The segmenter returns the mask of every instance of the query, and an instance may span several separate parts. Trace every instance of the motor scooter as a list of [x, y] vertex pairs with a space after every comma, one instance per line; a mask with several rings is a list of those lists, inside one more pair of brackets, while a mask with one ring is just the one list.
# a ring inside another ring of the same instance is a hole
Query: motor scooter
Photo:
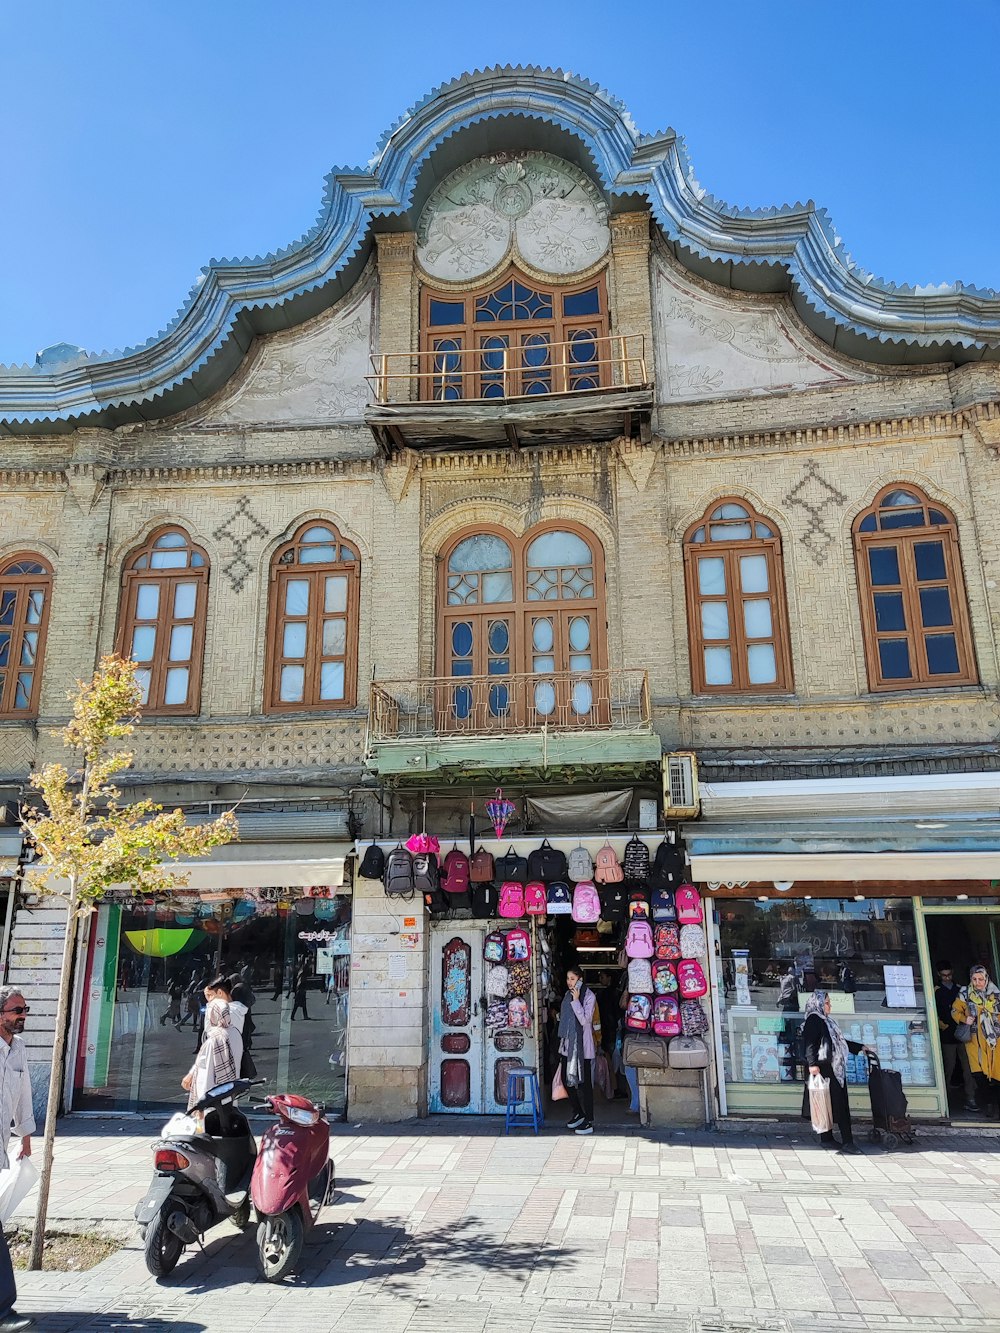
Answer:
[[281, 1281], [300, 1261], [307, 1231], [311, 1230], [323, 1206], [332, 1200], [335, 1190], [334, 1164], [329, 1158], [330, 1126], [324, 1115], [325, 1108], [298, 1094], [276, 1094], [254, 1103], [274, 1111], [278, 1119], [263, 1133], [250, 1184], [251, 1197], [258, 1219], [257, 1242], [259, 1268], [265, 1281]]
[[250, 1182], [259, 1150], [246, 1117], [236, 1106], [237, 1099], [265, 1080], [236, 1079], [209, 1090], [203, 1099], [186, 1113], [176, 1113], [161, 1130], [161, 1138], [153, 1143], [155, 1173], [144, 1198], [137, 1205], [134, 1214], [144, 1241], [146, 1269], [155, 1277], [164, 1277], [173, 1270], [186, 1247], [201, 1240], [207, 1230], [227, 1217], [242, 1229], [250, 1223]]

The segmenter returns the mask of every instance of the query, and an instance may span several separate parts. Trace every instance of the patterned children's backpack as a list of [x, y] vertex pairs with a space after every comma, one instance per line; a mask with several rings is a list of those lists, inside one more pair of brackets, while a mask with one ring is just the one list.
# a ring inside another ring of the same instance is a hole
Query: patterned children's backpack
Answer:
[[508, 993], [512, 995], [527, 995], [531, 989], [531, 970], [528, 962], [515, 962], [508, 965]]
[[573, 920], [579, 924], [592, 924], [599, 921], [601, 912], [599, 898], [595, 885], [591, 882], [585, 881], [577, 884], [573, 892], [572, 911]]
[[494, 864], [492, 855], [480, 846], [470, 859], [470, 882], [475, 883], [490, 883], [494, 877]]
[[547, 910], [546, 888], [542, 882], [531, 882], [525, 888], [525, 899], [526, 915], [545, 917]]
[[496, 963], [504, 961], [506, 956], [506, 939], [504, 933], [500, 931], [493, 931], [488, 934], [484, 942], [483, 956], [485, 961]]
[[486, 1025], [489, 1032], [505, 1028], [507, 1024], [508, 1012], [508, 1005], [506, 999], [498, 999], [488, 1001], [486, 1016]]
[[697, 961], [685, 959], [679, 963], [677, 969], [678, 981], [680, 993], [683, 998], [688, 999], [701, 997], [707, 993], [708, 985], [701, 964]]
[[524, 888], [522, 884], [515, 882], [506, 882], [501, 885], [499, 908], [499, 915], [503, 918], [519, 918], [525, 916], [525, 905]]
[[628, 968], [628, 988], [630, 993], [644, 992], [649, 993], [654, 991], [653, 979], [650, 962], [644, 958], [635, 958], [630, 960]]
[[684, 884], [675, 892], [675, 902], [677, 913], [677, 919], [680, 925], [702, 924], [703, 920], [703, 914], [700, 896], [697, 889], [689, 884]]
[[677, 917], [674, 894], [671, 890], [663, 889], [653, 889], [651, 897], [652, 918], [655, 922], [676, 921]]
[[702, 1036], [708, 1033], [709, 1029], [708, 1018], [699, 1000], [695, 999], [686, 999], [681, 1001], [680, 1008], [682, 1031], [685, 1036]]
[[654, 938], [655, 946], [655, 957], [660, 960], [671, 961], [678, 961], [682, 956], [679, 939], [679, 928], [675, 925], [668, 923], [657, 925]]
[[530, 939], [527, 931], [522, 928], [515, 928], [506, 932], [505, 961], [510, 962], [528, 962], [531, 954]]
[[652, 983], [652, 990], [657, 995], [663, 995], [676, 994], [678, 987], [678, 982], [675, 962], [657, 960], [651, 964]]
[[654, 997], [652, 1012], [652, 1030], [658, 1036], [671, 1037], [679, 1035], [682, 1030], [682, 1024], [678, 1000], [672, 996], [659, 994]]
[[652, 958], [654, 953], [652, 932], [649, 923], [643, 920], [633, 920], [629, 925], [625, 945], [626, 953], [629, 958]]
[[581, 845], [570, 852], [568, 860], [568, 878], [575, 883], [592, 880], [594, 871], [593, 861], [588, 851]]
[[651, 1027], [652, 1005], [652, 996], [648, 994], [631, 994], [628, 1001], [625, 1014], [625, 1027], [632, 1031], [648, 1032]]
[[548, 886], [546, 894], [548, 915], [570, 915], [572, 911], [572, 900], [569, 885], [564, 882], [555, 882]]
[[640, 918], [650, 920], [650, 904], [648, 894], [642, 890], [636, 890], [629, 893], [628, 908], [628, 919]]
[[648, 846], [637, 837], [633, 836], [626, 845], [623, 860], [624, 877], [630, 880], [642, 882], [648, 880], [650, 868], [650, 858]]
[[664, 839], [656, 850], [650, 870], [649, 880], [653, 888], [675, 889], [684, 879], [684, 855], [679, 845]]
[[621, 882], [624, 878], [624, 873], [613, 848], [607, 841], [598, 851], [595, 863], [594, 879], [599, 883], [614, 883]]
[[470, 879], [470, 867], [469, 858], [460, 850], [456, 848], [447, 854], [444, 860], [441, 886], [444, 891], [450, 894], [464, 894], [469, 891]]
[[527, 1001], [518, 995], [508, 1001], [508, 1027], [518, 1029], [528, 1029], [531, 1024], [529, 1007]]
[[701, 925], [685, 925], [680, 928], [680, 944], [682, 956], [686, 958], [699, 958], [707, 956], [707, 947], [704, 929]]
[[509, 977], [507, 968], [502, 964], [492, 964], [486, 970], [485, 991], [488, 998], [506, 998], [509, 993]]

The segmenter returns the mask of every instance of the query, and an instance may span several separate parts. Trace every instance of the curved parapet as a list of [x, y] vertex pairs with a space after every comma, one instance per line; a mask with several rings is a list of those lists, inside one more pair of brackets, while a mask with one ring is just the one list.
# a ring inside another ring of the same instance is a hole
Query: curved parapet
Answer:
[[433, 90], [384, 135], [366, 169], [337, 169], [328, 176], [320, 216], [304, 237], [278, 252], [240, 260], [216, 260], [207, 265], [175, 320], [144, 344], [121, 351], [91, 354], [62, 344], [39, 355], [33, 366], [0, 367], [0, 429], [28, 433], [159, 418], [190, 407], [219, 389], [238, 367], [255, 336], [296, 325], [334, 304], [357, 279], [371, 251], [374, 230], [414, 229], [420, 208], [439, 182], [464, 161], [487, 154], [534, 148], [573, 161], [599, 184], [612, 211], [633, 208], [645, 198], [666, 242], [679, 262], [708, 281], [751, 292], [787, 292], [803, 321], [839, 352], [871, 362], [896, 365], [1000, 359], [1000, 294], [956, 283], [928, 288], [889, 284], [855, 266], [826, 213], [809, 202], [752, 211], [730, 207], [698, 186], [681, 139], [671, 131], [642, 136], [621, 102], [585, 79], [556, 70], [506, 67], [471, 73]]

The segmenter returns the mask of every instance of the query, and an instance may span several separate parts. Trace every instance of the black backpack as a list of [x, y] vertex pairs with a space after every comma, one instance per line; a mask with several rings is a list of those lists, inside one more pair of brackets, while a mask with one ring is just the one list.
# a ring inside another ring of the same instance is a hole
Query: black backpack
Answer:
[[390, 853], [385, 863], [384, 886], [386, 896], [412, 899], [415, 891], [413, 859], [409, 851], [398, 844]]
[[532, 881], [565, 881], [567, 874], [567, 862], [565, 854], [561, 851], [553, 848], [546, 838], [539, 848], [532, 851], [527, 860], [527, 880]]
[[647, 877], [651, 888], [674, 889], [684, 881], [684, 855], [681, 847], [664, 839], [657, 848]]
[[473, 917], [477, 919], [490, 919], [496, 917], [499, 893], [494, 883], [472, 883], [470, 890], [471, 909]]
[[626, 845], [623, 860], [623, 867], [625, 878], [629, 880], [644, 882], [650, 877], [650, 859], [649, 850], [645, 843], [633, 836]]
[[375, 842], [365, 850], [359, 869], [359, 876], [368, 879], [383, 879], [385, 872], [385, 859], [384, 852]]
[[437, 855], [433, 853], [417, 853], [412, 856], [413, 886], [415, 891], [422, 894], [435, 893], [439, 892], [441, 887]]
[[510, 882], [525, 885], [528, 881], [528, 863], [526, 858], [517, 854], [514, 848], [510, 847], [502, 857], [495, 858], [494, 865], [494, 880], [498, 883]]

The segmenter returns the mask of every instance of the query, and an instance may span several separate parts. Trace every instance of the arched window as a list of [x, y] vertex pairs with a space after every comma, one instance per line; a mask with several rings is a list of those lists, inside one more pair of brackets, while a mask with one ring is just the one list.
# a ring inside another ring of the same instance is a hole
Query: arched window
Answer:
[[308, 522], [276, 553], [271, 570], [269, 625], [269, 665], [266, 689], [267, 711], [345, 708], [355, 706], [356, 696], [358, 613], [360, 582], [360, 562], [357, 550], [343, 540], [336, 526], [324, 522]]
[[0, 568], [0, 717], [31, 717], [37, 714], [39, 689], [46, 631], [51, 583], [51, 568], [37, 555], [22, 553], [7, 560]]
[[443, 401], [531, 396], [606, 387], [610, 380], [609, 356], [598, 340], [607, 337], [607, 303], [603, 274], [567, 287], [544, 287], [514, 269], [488, 287], [467, 293], [438, 292], [425, 288], [421, 300], [422, 398]]
[[207, 554], [192, 543], [186, 531], [176, 526], [159, 530], [125, 561], [119, 636], [119, 651], [137, 663], [136, 678], [142, 693], [144, 715], [193, 715], [199, 712], [209, 572]]
[[951, 513], [913, 487], [893, 485], [882, 491], [872, 506], [854, 522], [854, 541], [869, 682], [871, 690], [917, 688], [951, 684], [976, 684], [978, 679], [970, 630], [956, 524]]
[[793, 682], [783, 579], [780, 537], [772, 525], [743, 501], [729, 500], [713, 504], [702, 520], [687, 533], [684, 545], [692, 681], [695, 692], [770, 692], [791, 690]]
[[[594, 722], [598, 711], [592, 675], [606, 666], [603, 553], [594, 536], [568, 525], [532, 531], [519, 539], [495, 529], [460, 535], [444, 553], [442, 568], [439, 674], [448, 678], [474, 678], [476, 683], [446, 692], [445, 712], [458, 724], [470, 719], [488, 727], [495, 718], [498, 731], [515, 721], [530, 726], [548, 720]], [[529, 678], [521, 682], [501, 681], [514, 675]]]

